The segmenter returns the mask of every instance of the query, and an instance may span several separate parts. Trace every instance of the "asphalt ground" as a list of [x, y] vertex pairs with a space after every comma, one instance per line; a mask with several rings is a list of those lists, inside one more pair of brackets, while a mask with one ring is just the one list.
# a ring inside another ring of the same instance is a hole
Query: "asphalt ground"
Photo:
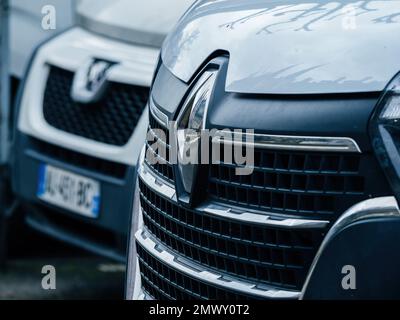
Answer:
[[[11, 300], [26, 299], [30, 300], [53, 299], [71, 299], [75, 300], [102, 299], [112, 300], [123, 299], [125, 266], [101, 257], [96, 256], [42, 235], [25, 226], [20, 220], [12, 223], [9, 229], [8, 242], [8, 257], [5, 265], [0, 266], [0, 300], [6, 299]], [[42, 279], [47, 275], [42, 273], [42, 268], [47, 264], [55, 267], [55, 289], [42, 289]]]

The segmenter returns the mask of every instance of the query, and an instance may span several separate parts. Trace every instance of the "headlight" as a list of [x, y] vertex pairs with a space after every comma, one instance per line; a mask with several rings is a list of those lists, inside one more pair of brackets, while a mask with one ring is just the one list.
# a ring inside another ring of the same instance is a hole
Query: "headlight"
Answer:
[[392, 188], [398, 201], [400, 200], [400, 74], [397, 74], [395, 78], [389, 83], [380, 99], [379, 100], [375, 111], [371, 120], [370, 129], [373, 147], [378, 158]]
[[191, 193], [197, 166], [199, 162], [199, 144], [201, 135], [201, 131], [205, 126], [205, 117], [215, 83], [217, 72], [216, 70], [204, 72], [190, 92], [186, 100], [178, 117], [176, 125], [176, 130], [178, 150], [178, 166], [183, 186], [186, 192]]

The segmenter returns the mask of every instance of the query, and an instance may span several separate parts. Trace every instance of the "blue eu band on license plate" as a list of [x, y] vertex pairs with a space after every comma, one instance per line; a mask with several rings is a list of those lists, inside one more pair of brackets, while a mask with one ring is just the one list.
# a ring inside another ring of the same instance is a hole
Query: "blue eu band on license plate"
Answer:
[[46, 202], [71, 211], [84, 216], [92, 218], [96, 218], [99, 216], [100, 208], [100, 183], [97, 181], [68, 171], [45, 164], [40, 164], [39, 169], [38, 176], [37, 197]]

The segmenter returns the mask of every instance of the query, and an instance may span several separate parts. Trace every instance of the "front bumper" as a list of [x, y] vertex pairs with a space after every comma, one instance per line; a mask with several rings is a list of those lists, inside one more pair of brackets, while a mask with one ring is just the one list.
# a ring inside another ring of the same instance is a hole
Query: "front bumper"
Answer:
[[[213, 67], [218, 64], [220, 69], [214, 88], [215, 93], [205, 116], [205, 128], [254, 128], [255, 141], [253, 171], [250, 176], [238, 176], [234, 169], [240, 166], [224, 156], [216, 163], [199, 166], [191, 194], [182, 193], [182, 175], [176, 164], [169, 161], [169, 157], [158, 153], [150, 143], [146, 143], [146, 154], [155, 155], [165, 161], [153, 165], [146, 159], [141, 159], [138, 176], [140, 211], [135, 204], [134, 219], [139, 214], [138, 223], [130, 237], [130, 273], [127, 294], [128, 299], [144, 297], [143, 291], [156, 299], [296, 299], [300, 298], [317, 253], [330, 229], [349, 208], [368, 199], [389, 196], [393, 194], [371, 150], [366, 128], [377, 98], [375, 94], [360, 97], [356, 95], [343, 96], [265, 97], [239, 96], [223, 91], [227, 65], [224, 58], [211, 61]], [[176, 79], [161, 67], [154, 82], [152, 93], [154, 104], [149, 116], [149, 132], [169, 148], [171, 141], [155, 133], [155, 128], [164, 127], [179, 116], [174, 103], [163, 88], [175, 86]], [[336, 137], [351, 139], [359, 148], [343, 148], [332, 150], [332, 141], [338, 141]], [[310, 137], [319, 138], [320, 143], [306, 149], [304, 144]], [[329, 255], [332, 266], [341, 253]], [[321, 280], [318, 286], [330, 294]], [[342, 275], [338, 268], [338, 278]]]
[[[383, 197], [366, 200], [359, 203], [350, 208], [335, 222], [326, 236], [315, 257], [302, 290], [298, 292], [266, 289], [256, 283], [250, 284], [224, 275], [187, 260], [164, 247], [148, 232], [143, 224], [142, 212], [138, 203], [140, 197], [136, 196], [134, 206], [133, 229], [129, 244], [130, 252], [128, 263], [128, 276], [126, 298], [130, 300], [152, 300], [158, 295], [160, 290], [164, 292], [181, 287], [180, 283], [197, 282], [202, 284], [209, 295], [210, 290], [221, 290], [231, 293], [225, 297], [231, 299], [247, 297], [252, 294], [254, 299], [392, 299], [400, 297], [398, 289], [399, 278], [397, 271], [400, 264], [400, 254], [397, 249], [396, 245], [400, 239], [400, 212], [397, 202], [394, 197]], [[341, 270], [348, 265], [354, 266], [358, 276], [363, 281], [357, 280], [357, 290], [347, 290], [341, 286], [344, 275]], [[169, 286], [159, 282], [157, 286], [149, 287], [148, 283], [157, 283], [155, 274], [164, 272], [168, 269], [167, 275], [173, 275], [174, 279], [168, 279]], [[155, 275], [147, 271], [150, 263]], [[146, 263], [146, 270], [141, 270], [140, 264]]]
[[400, 299], [399, 287], [400, 279], [398, 272], [400, 265], [400, 254], [398, 248], [398, 244], [400, 240], [400, 213], [397, 201], [394, 196], [369, 199], [355, 205], [341, 216], [332, 227], [326, 236], [314, 260], [302, 291], [301, 299], [337, 299], [341, 300], [358, 299]]
[[[145, 139], [147, 124], [147, 110], [143, 112], [135, 127], [134, 131], [125, 145], [115, 145], [106, 143], [58, 129], [47, 121], [44, 112], [44, 106], [46, 89], [49, 76], [53, 67], [75, 74], [79, 68], [91, 59], [101, 59], [118, 62], [107, 77], [111, 83], [119, 83], [149, 88], [158, 55], [158, 49], [131, 45], [93, 34], [81, 28], [73, 28], [58, 36], [40, 47], [37, 51], [25, 79], [23, 93], [18, 102], [18, 116], [16, 124], [19, 132], [43, 141], [85, 154], [89, 156], [127, 165], [134, 166], [139, 155], [141, 142]], [[58, 103], [64, 103], [64, 97], [57, 97], [56, 101], [50, 101], [56, 108]], [[54, 89], [56, 93], [60, 91], [58, 86], [63, 87], [63, 82], [56, 84]], [[100, 128], [104, 131], [108, 128]]]
[[[354, 210], [354, 204], [365, 201], [367, 191], [359, 192], [357, 199], [350, 190], [330, 194], [343, 205], [345, 200], [351, 200], [352, 204], [342, 211], [336, 210], [334, 217], [322, 212], [315, 216], [261, 214], [247, 207], [230, 206], [223, 202], [205, 200], [190, 210], [178, 204], [176, 188], [160, 174], [161, 170], [151, 167], [144, 158], [145, 147], [140, 158], [138, 173], [138, 188], [136, 192], [130, 241], [130, 256], [129, 260], [127, 298], [134, 299], [153, 297], [157, 299], [225, 299], [229, 300], [258, 299], [298, 299], [305, 295], [305, 279], [318, 268], [311, 269], [312, 262], [317, 265], [315, 258], [323, 240], [330, 229], [334, 230], [337, 222], [346, 210], [345, 216]], [[379, 170], [367, 173], [362, 170], [368, 167], [371, 171], [375, 163], [372, 156], [363, 153], [361, 160], [360, 171], [365, 179], [365, 190], [370, 190], [374, 197], [382, 197], [374, 191], [379, 184]], [[394, 206], [392, 197], [385, 197], [389, 207], [385, 212], [390, 211], [397, 216], [399, 210]], [[335, 259], [339, 257], [340, 253], [328, 256], [331, 265], [335, 265]], [[365, 207], [355, 206], [356, 216]], [[313, 174], [312, 170], [307, 170], [307, 174]], [[356, 246], [353, 250], [360, 251]], [[340, 269], [337, 276], [341, 276]]]
[[[158, 53], [158, 49], [125, 43], [92, 33], [79, 27], [75, 27], [46, 42], [38, 48], [31, 62], [17, 104], [13, 167], [13, 188], [15, 193], [23, 202], [27, 209], [26, 221], [32, 227], [53, 237], [99, 254], [121, 261], [125, 261], [127, 227], [132, 206], [135, 177], [135, 166], [140, 150], [141, 142], [145, 137], [148, 117], [145, 102], [155, 66]], [[87, 218], [42, 202], [36, 196], [38, 169], [42, 162], [99, 181], [101, 192], [100, 218], [94, 219]], [[88, 62], [97, 59], [116, 62], [106, 77], [110, 84], [106, 95], [94, 110], [77, 104], [70, 96], [75, 74]]]
[[[133, 188], [135, 180], [135, 167], [118, 164], [87, 156], [55, 146], [28, 136], [20, 132], [17, 132], [15, 148], [16, 152], [13, 171], [13, 190], [27, 208], [26, 220], [30, 226], [44, 233], [61, 240], [102, 255], [120, 261], [125, 261], [125, 252], [127, 228], [133, 200]], [[36, 194], [37, 190], [39, 165], [44, 163], [94, 179], [100, 182], [101, 194], [100, 216], [96, 219], [87, 218], [46, 203], [37, 198]], [[84, 164], [91, 164], [85, 168]]]

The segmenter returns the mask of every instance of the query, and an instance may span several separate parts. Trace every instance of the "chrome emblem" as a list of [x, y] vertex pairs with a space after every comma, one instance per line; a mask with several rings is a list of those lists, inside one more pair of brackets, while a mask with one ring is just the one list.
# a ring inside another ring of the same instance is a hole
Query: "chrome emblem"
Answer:
[[74, 77], [71, 92], [71, 96], [74, 101], [79, 103], [88, 104], [98, 102], [104, 95], [107, 89], [109, 83], [107, 79], [108, 70], [116, 63], [108, 61], [96, 59], [91, 59], [77, 70]]

